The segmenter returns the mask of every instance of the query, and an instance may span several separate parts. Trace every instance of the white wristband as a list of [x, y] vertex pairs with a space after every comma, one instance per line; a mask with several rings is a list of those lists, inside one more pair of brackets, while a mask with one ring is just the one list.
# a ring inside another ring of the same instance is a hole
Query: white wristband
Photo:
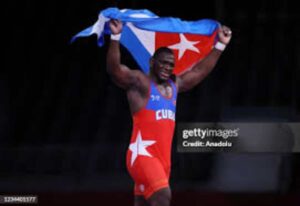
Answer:
[[121, 33], [117, 34], [111, 34], [111, 40], [120, 41], [121, 35]]
[[226, 46], [226, 45], [218, 41], [215, 45], [214, 47], [218, 50], [223, 51], [225, 50]]

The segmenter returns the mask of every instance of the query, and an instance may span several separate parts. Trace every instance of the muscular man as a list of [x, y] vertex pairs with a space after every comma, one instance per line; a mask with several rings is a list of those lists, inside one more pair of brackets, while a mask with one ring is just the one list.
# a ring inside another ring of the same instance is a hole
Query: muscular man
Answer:
[[214, 48], [206, 58], [196, 63], [191, 69], [175, 78], [171, 78], [174, 67], [174, 56], [173, 51], [165, 47], [159, 48], [149, 61], [150, 67], [150, 73], [148, 76], [139, 70], [132, 70], [120, 63], [120, 51], [118, 39], [116, 35], [120, 34], [122, 30], [122, 23], [117, 20], [110, 20], [110, 27], [112, 35], [107, 55], [107, 70], [116, 84], [126, 90], [129, 104], [133, 120], [133, 130], [127, 154], [127, 168], [135, 183], [134, 191], [135, 199], [134, 206], [170, 206], [171, 192], [169, 183], [171, 152], [171, 147], [175, 124], [175, 115], [177, 94], [181, 92], [187, 91], [198, 84], [212, 71], [224, 48], [229, 42], [231, 38], [231, 30], [225, 26], [220, 27], [218, 34], [219, 40], [218, 46]]

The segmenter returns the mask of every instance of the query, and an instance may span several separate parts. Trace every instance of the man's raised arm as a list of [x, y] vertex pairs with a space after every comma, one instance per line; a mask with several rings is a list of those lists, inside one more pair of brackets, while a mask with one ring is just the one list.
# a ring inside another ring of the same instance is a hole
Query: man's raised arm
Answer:
[[229, 28], [225, 26], [221, 26], [218, 32], [219, 41], [215, 46], [215, 48], [211, 51], [209, 55], [201, 61], [197, 62], [190, 70], [177, 77], [177, 83], [179, 91], [179, 92], [183, 92], [191, 89], [198, 84], [212, 71], [216, 64], [222, 52], [230, 41], [232, 33], [230, 29], [231, 28]]
[[111, 20], [109, 24], [112, 34], [111, 39], [108, 50], [107, 57], [107, 71], [117, 85], [124, 89], [128, 89], [132, 86], [139, 84], [142, 75], [141, 71], [135, 70], [131, 70], [126, 66], [121, 64], [121, 60], [120, 47], [119, 42], [122, 29], [122, 24], [123, 23], [118, 20]]

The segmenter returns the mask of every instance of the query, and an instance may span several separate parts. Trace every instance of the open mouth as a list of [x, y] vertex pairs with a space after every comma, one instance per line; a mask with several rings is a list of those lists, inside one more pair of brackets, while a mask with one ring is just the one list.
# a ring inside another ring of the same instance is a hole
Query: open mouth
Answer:
[[169, 78], [169, 74], [165, 72], [160, 72], [160, 75], [164, 78]]

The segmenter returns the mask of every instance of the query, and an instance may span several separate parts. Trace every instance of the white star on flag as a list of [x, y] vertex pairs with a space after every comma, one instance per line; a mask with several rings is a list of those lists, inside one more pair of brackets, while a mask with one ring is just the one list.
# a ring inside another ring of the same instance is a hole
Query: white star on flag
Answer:
[[152, 157], [150, 153], [146, 150], [146, 146], [147, 147], [155, 143], [156, 141], [151, 140], [145, 141], [142, 140], [141, 132], [139, 130], [137, 136], [137, 137], [135, 142], [131, 143], [129, 147], [130, 151], [132, 151], [131, 162], [131, 166], [132, 166], [138, 155], [142, 155]]
[[176, 44], [174, 44], [170, 46], [167, 46], [172, 49], [176, 49], [179, 50], [179, 55], [178, 60], [182, 59], [181, 58], [184, 54], [186, 50], [190, 50], [195, 52], [200, 53], [200, 51], [197, 47], [193, 46], [201, 41], [191, 41], [187, 40], [187, 39], [181, 32], [180, 37], [180, 42]]

